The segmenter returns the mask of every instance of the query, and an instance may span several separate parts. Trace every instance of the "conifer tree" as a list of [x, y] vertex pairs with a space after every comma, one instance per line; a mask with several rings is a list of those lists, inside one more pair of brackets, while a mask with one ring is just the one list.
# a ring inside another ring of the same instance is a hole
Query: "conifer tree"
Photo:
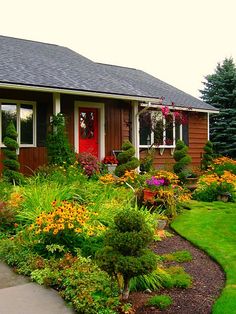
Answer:
[[202, 99], [206, 102], [213, 105], [220, 110], [220, 114], [214, 114], [210, 116], [210, 139], [214, 146], [215, 151], [219, 154], [226, 155], [233, 158], [236, 158], [236, 68], [232, 58], [226, 58], [221, 65], [219, 62], [214, 73], [205, 77], [204, 88], [201, 92], [202, 94]]

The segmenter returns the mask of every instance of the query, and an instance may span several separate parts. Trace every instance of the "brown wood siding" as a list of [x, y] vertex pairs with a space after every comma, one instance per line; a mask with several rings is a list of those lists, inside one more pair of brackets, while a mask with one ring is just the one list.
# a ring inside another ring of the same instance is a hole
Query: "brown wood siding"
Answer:
[[33, 148], [20, 148], [20, 150], [19, 161], [21, 166], [20, 169], [21, 172], [27, 175], [32, 175], [33, 171], [39, 167], [40, 166], [47, 164], [47, 155], [46, 148], [44, 147], [37, 147]]
[[[189, 114], [189, 153], [192, 158], [192, 166], [196, 167], [200, 166], [202, 153], [203, 153], [203, 148], [207, 141], [207, 113], [197, 113], [193, 112]], [[175, 162], [171, 153], [171, 149], [167, 148], [164, 151], [163, 155], [160, 155], [160, 149], [156, 149], [154, 160], [154, 164], [155, 168], [163, 167], [170, 168]], [[144, 151], [140, 151], [140, 157], [143, 158], [146, 156], [147, 153], [145, 149]]]
[[129, 139], [131, 130], [130, 129], [130, 112], [131, 108], [130, 104], [123, 101], [116, 101], [108, 100], [110, 101], [105, 103], [105, 154], [110, 155], [113, 150], [120, 150], [124, 141]]
[[192, 166], [196, 166], [200, 165], [203, 151], [203, 148], [207, 141], [208, 131], [207, 118], [207, 114], [205, 113], [193, 113], [189, 115], [189, 154], [191, 155], [192, 159]]

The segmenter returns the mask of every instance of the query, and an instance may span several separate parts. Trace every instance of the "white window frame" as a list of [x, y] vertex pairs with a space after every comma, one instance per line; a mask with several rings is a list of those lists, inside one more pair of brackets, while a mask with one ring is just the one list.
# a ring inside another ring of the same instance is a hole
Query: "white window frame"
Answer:
[[[176, 146], [176, 130], [175, 121], [175, 117], [173, 114], [173, 144], [171, 145], [165, 145], [167, 144], [159, 145], [152, 145], [154, 142], [154, 133], [155, 132], [151, 131], [151, 136], [150, 145], [146, 144], [147, 145], [140, 145], [140, 141], [139, 144], [139, 148], [150, 148], [151, 145], [154, 148], [175, 148]], [[163, 132], [163, 143], [165, 143], [166, 137], [166, 131], [165, 126], [166, 120], [164, 116], [162, 116], [163, 124], [164, 125]], [[182, 135], [183, 133], [182, 128], [182, 124], [180, 124], [180, 138], [182, 141]], [[149, 111], [151, 114], [152, 115], [157, 111], [151, 110], [153, 111]]]
[[[16, 130], [18, 134], [17, 141], [19, 145], [20, 149], [22, 147], [36, 147], [36, 132], [37, 128], [36, 123], [37, 119], [36, 118], [36, 102], [32, 101], [19, 100], [9, 99], [0, 99], [0, 147], [5, 147], [5, 146], [2, 142], [2, 111], [1, 109], [2, 103], [7, 104], [7, 103], [12, 104], [16, 104], [16, 110], [17, 114], [16, 119], [16, 126], [17, 126]], [[33, 111], [33, 144], [21, 144], [21, 134], [20, 112], [20, 106], [22, 105], [32, 105]]]

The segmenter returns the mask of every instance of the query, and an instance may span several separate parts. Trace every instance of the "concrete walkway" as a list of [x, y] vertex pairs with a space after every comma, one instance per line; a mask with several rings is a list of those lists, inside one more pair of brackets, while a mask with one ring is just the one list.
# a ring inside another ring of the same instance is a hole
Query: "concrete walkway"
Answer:
[[0, 314], [71, 314], [75, 313], [72, 309], [68, 308], [63, 300], [55, 290], [46, 288], [35, 283], [30, 282], [26, 277], [20, 276], [14, 273], [6, 264], [0, 263]]

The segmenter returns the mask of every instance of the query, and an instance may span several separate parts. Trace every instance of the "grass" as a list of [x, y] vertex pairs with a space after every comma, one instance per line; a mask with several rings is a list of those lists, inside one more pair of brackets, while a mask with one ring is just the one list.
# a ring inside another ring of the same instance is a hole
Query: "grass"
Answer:
[[171, 226], [181, 235], [205, 251], [222, 266], [226, 275], [226, 284], [221, 295], [215, 303], [213, 309], [213, 314], [217, 314], [228, 313], [232, 314], [236, 313], [236, 203], [211, 202], [213, 203], [196, 202], [192, 201], [191, 204], [191, 210], [185, 211], [175, 219]]

